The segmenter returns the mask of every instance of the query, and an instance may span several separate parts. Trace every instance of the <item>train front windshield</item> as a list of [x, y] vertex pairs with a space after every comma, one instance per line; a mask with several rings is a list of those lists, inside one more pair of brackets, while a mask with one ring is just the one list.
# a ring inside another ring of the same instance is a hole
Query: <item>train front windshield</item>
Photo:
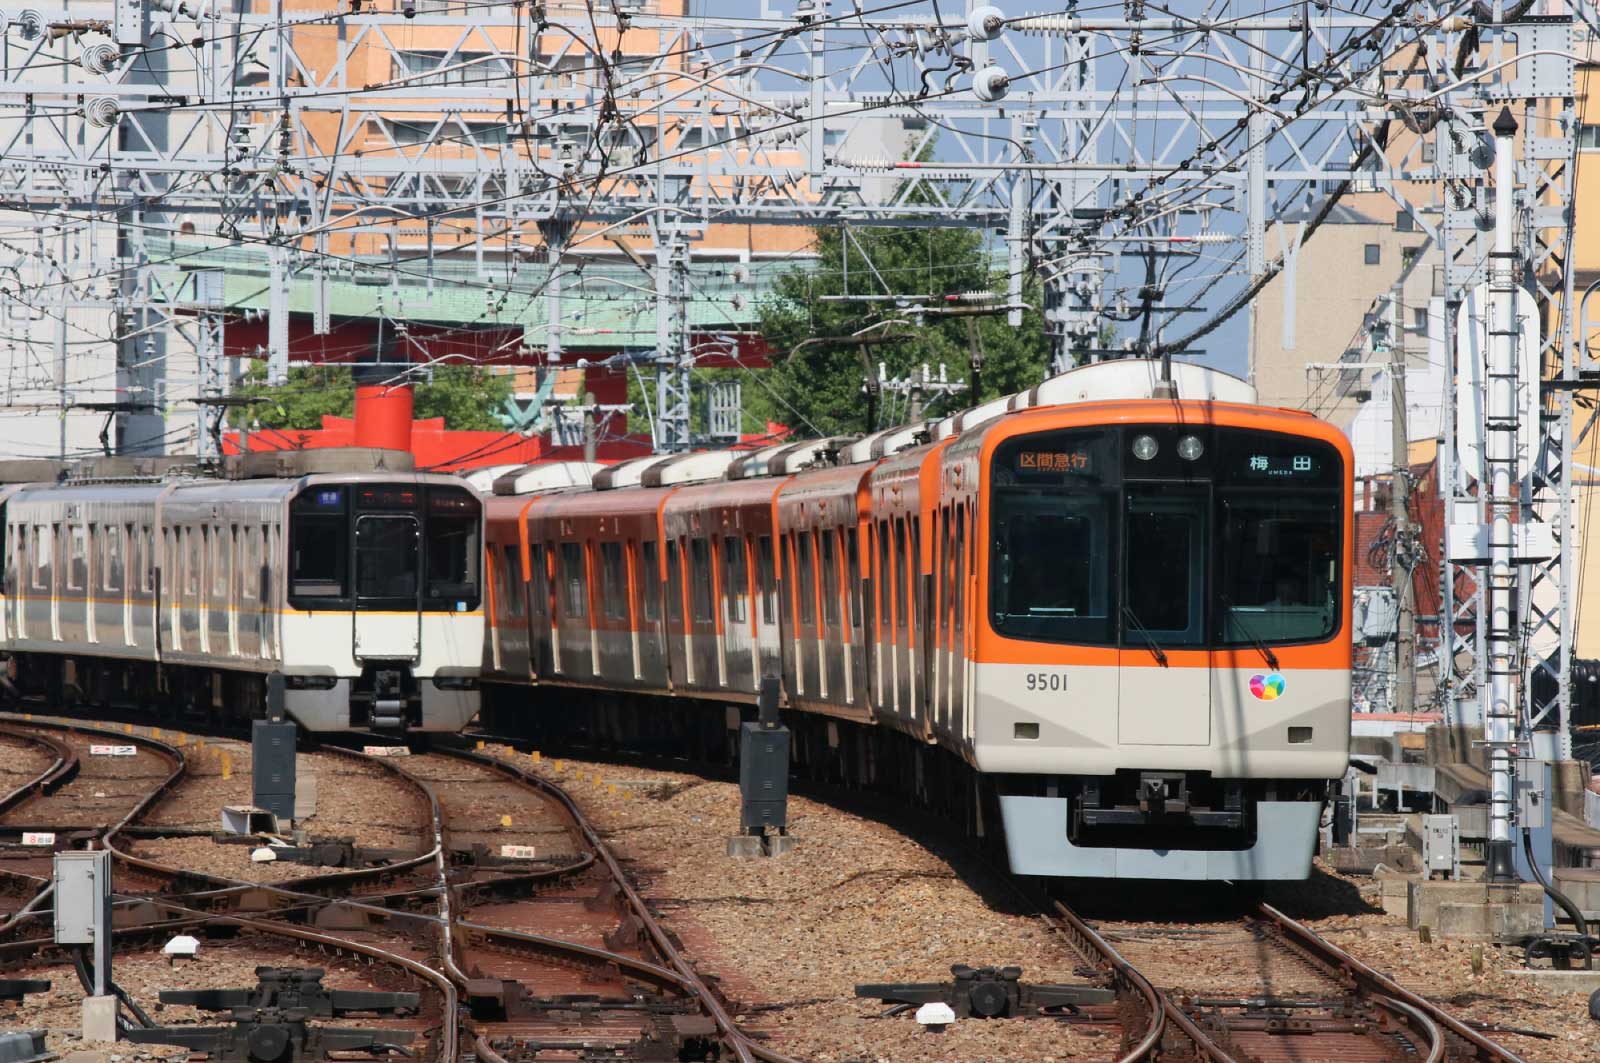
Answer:
[[1319, 441], [1263, 432], [1162, 425], [1063, 431], [1013, 438], [997, 447], [991, 466], [991, 623], [1000, 635], [1035, 641], [1150, 648], [1274, 645], [1325, 641], [1339, 631], [1344, 468], [1337, 450]]
[[461, 612], [477, 609], [480, 597], [479, 559], [481, 514], [478, 500], [465, 489], [441, 485], [385, 484], [325, 484], [312, 486], [292, 500], [289, 536], [291, 606], [304, 610], [349, 609], [379, 610], [396, 609]]

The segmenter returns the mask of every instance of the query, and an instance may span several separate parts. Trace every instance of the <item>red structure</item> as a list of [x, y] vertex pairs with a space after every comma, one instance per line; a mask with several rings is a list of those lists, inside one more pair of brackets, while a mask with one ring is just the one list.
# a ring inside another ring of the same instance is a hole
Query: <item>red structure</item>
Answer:
[[361, 384], [356, 387], [354, 406], [354, 444], [363, 447], [412, 451], [414, 396], [411, 384], [391, 386]]
[[[437, 471], [461, 471], [488, 466], [582, 459], [582, 447], [552, 447], [544, 436], [525, 437], [513, 432], [446, 430], [442, 417], [410, 422], [408, 449], [415, 455], [417, 469]], [[324, 416], [320, 430], [262, 430], [248, 433], [244, 443], [249, 451], [295, 450], [328, 447], [381, 446], [363, 435], [356, 419]], [[651, 453], [651, 441], [647, 435], [631, 435], [605, 440], [597, 446], [597, 459], [606, 463]], [[224, 453], [241, 453], [240, 432], [228, 432], [223, 439]]]

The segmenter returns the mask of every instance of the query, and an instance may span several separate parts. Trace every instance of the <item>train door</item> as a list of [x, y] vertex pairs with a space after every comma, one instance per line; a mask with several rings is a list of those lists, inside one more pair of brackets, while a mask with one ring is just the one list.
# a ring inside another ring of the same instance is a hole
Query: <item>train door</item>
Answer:
[[357, 517], [355, 533], [356, 607], [353, 613], [353, 653], [358, 658], [417, 660], [420, 648], [420, 527], [416, 517], [408, 514], [365, 514]]
[[1122, 745], [1208, 745], [1211, 727], [1209, 654], [1198, 655], [1200, 665], [1187, 664], [1195, 655], [1180, 652], [1205, 648], [1208, 493], [1171, 484], [1128, 489], [1123, 522], [1123, 599], [1119, 664], [1118, 733]]

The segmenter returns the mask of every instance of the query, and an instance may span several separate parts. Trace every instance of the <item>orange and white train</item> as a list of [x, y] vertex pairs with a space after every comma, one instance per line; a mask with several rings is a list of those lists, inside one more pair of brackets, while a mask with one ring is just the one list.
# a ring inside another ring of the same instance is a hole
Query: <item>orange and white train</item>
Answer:
[[599, 468], [550, 466], [505, 474], [484, 504], [488, 624], [481, 687], [484, 723], [496, 732], [552, 734], [631, 749], [724, 750], [765, 675], [778, 675], [798, 769], [851, 785], [900, 791], [989, 837], [1001, 831], [1012, 871], [1045, 876], [1255, 880], [1304, 878], [1309, 872], [1324, 801], [1349, 762], [1352, 453], [1340, 431], [1302, 412], [1260, 407], [1246, 382], [1199, 366], [1175, 365], [1169, 388], [1151, 361], [1091, 365], [935, 424], [749, 452], [703, 452]]

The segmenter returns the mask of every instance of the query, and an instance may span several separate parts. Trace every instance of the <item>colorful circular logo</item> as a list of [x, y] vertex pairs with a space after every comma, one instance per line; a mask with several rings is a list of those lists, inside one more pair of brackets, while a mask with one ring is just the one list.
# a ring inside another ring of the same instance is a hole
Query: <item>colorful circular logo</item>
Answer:
[[1252, 695], [1258, 700], [1269, 701], [1275, 700], [1283, 695], [1287, 683], [1281, 674], [1275, 672], [1270, 674], [1254, 674], [1249, 681], [1249, 688]]

